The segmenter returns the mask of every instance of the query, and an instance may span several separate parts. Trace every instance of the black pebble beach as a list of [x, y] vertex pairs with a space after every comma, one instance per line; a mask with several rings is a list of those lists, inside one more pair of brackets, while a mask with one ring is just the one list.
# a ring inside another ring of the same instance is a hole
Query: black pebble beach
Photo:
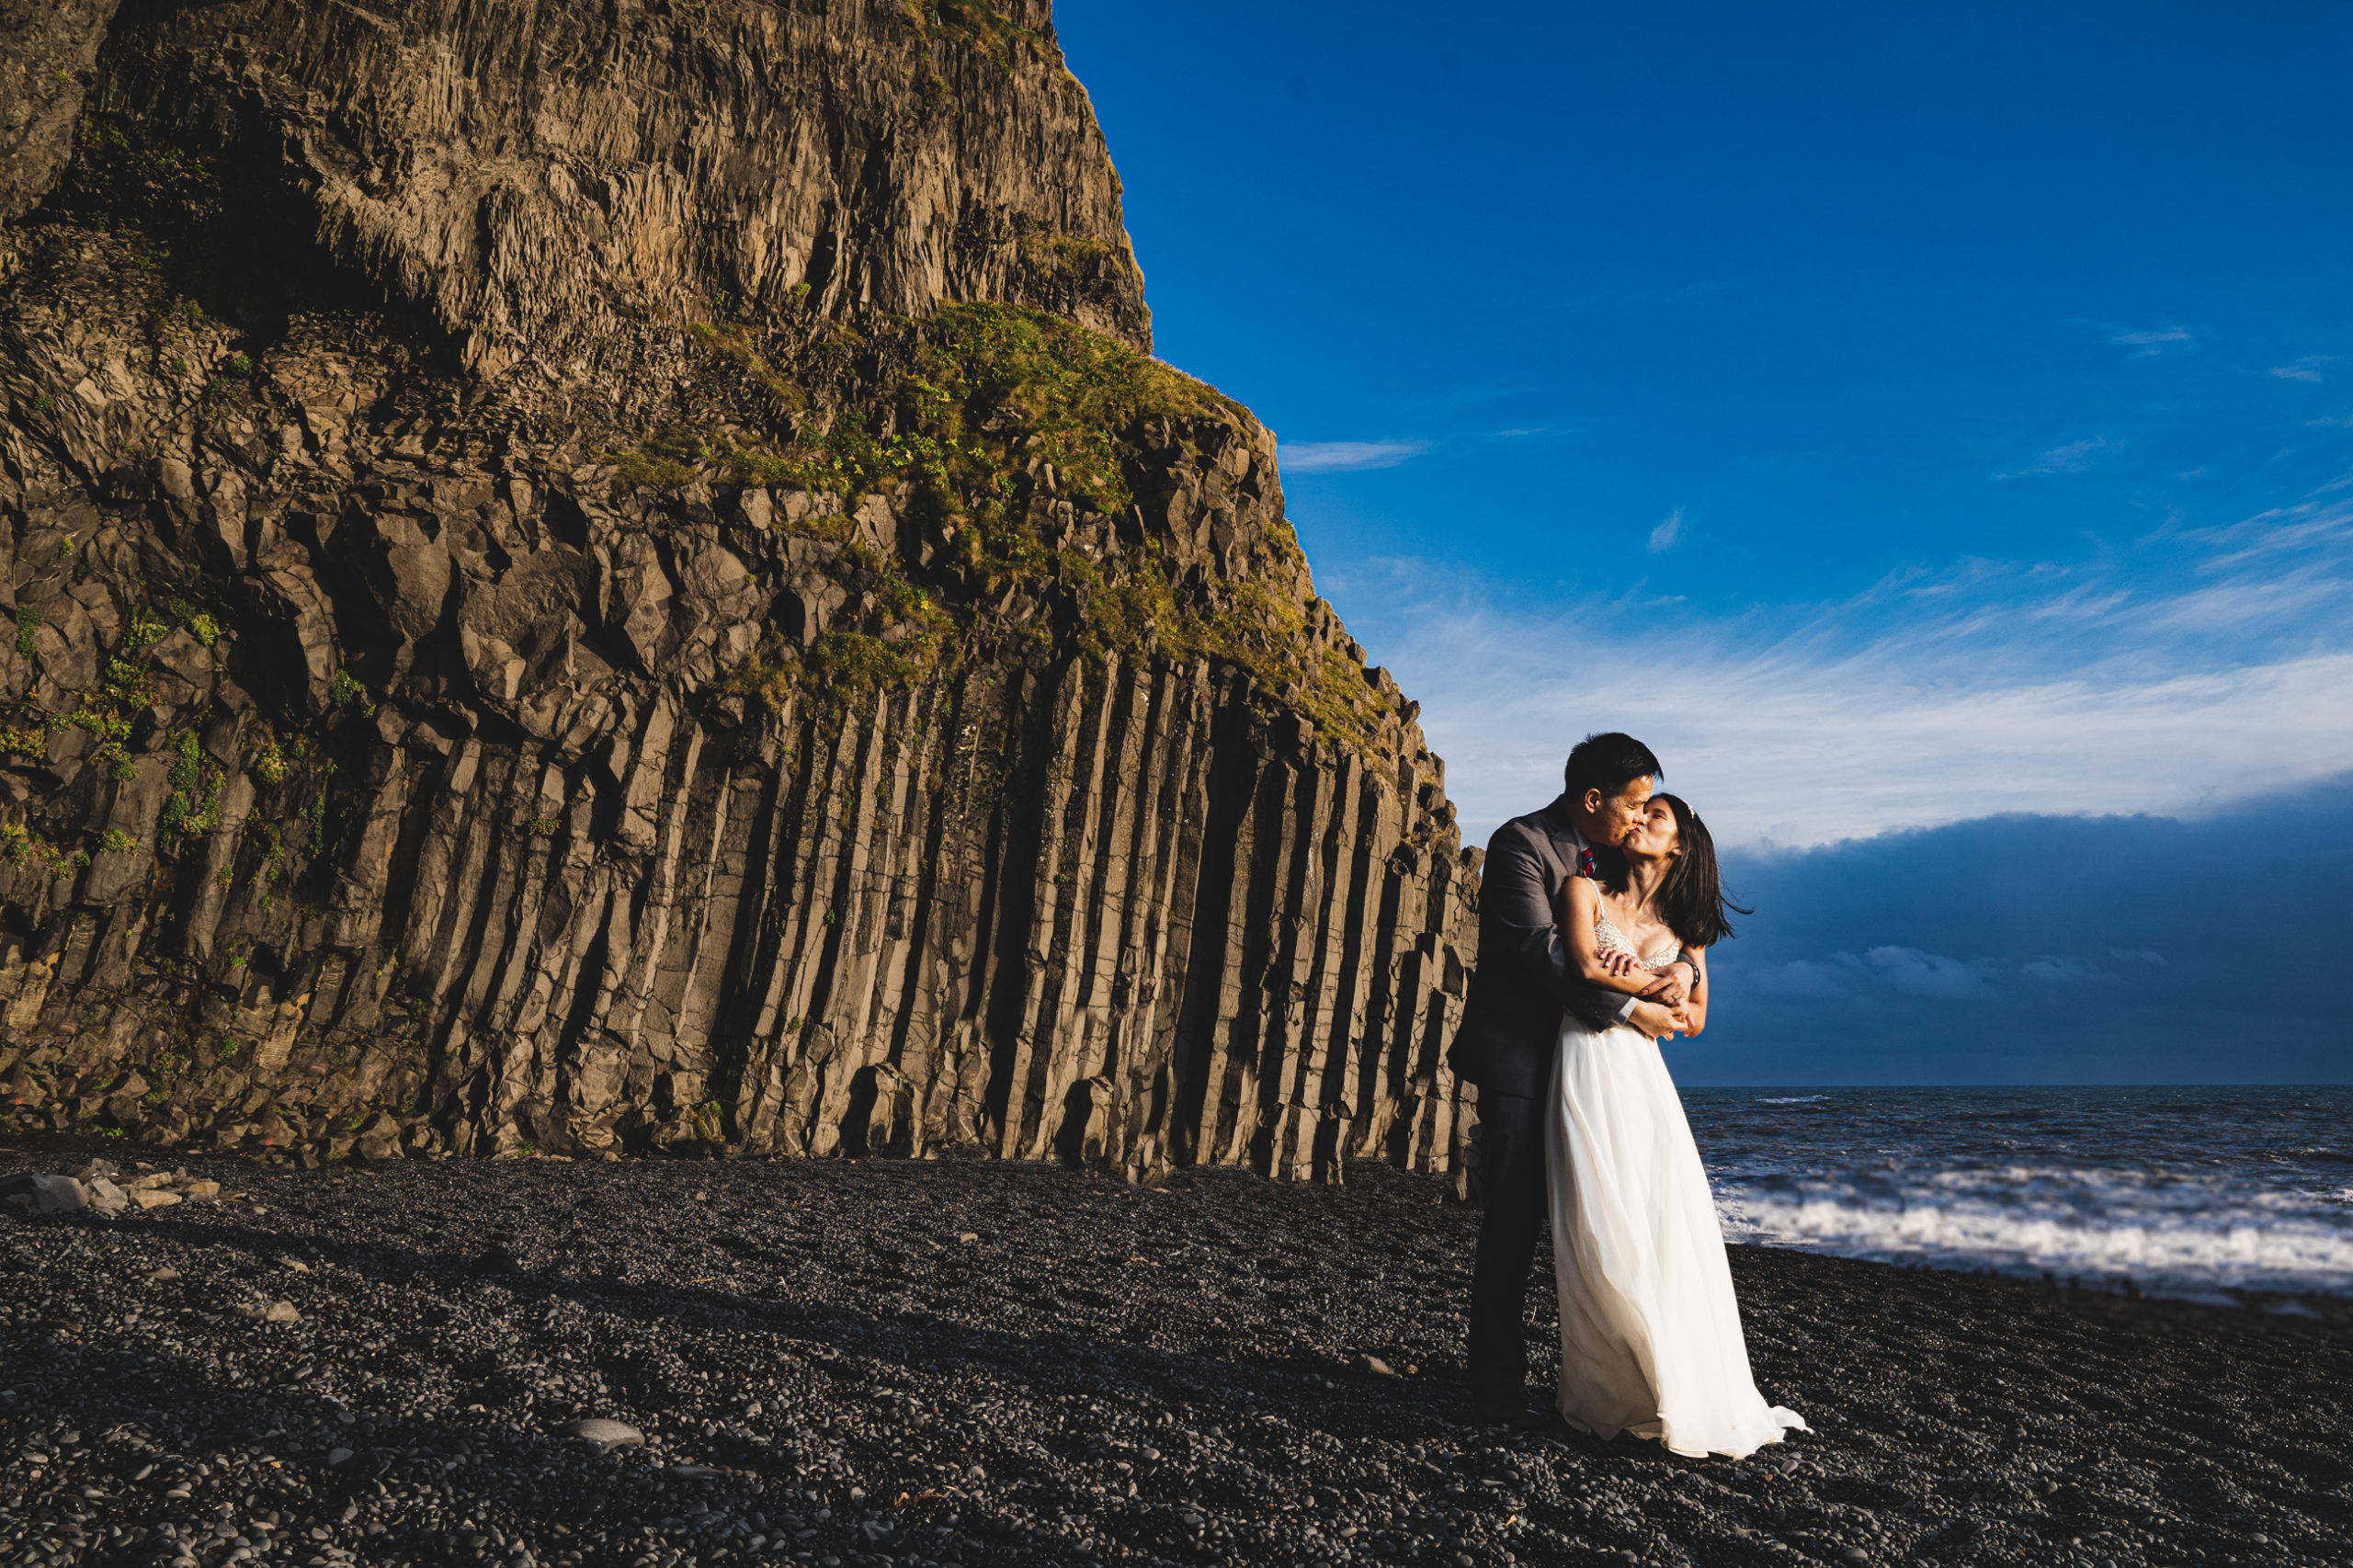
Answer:
[[[2224, 1310], [1745, 1247], [1733, 1256], [1759, 1382], [1818, 1429], [1742, 1462], [1680, 1460], [1630, 1438], [1607, 1445], [1552, 1426], [1481, 1426], [1459, 1382], [1460, 1319], [1476, 1220], [1431, 1180], [1367, 1165], [1337, 1190], [1200, 1169], [1148, 1192], [1063, 1170], [951, 1155], [929, 1162], [424, 1163], [319, 1173], [191, 1158], [220, 1195], [119, 1216], [0, 1220], [0, 1563], [682, 1565], [1527, 1563], [2343, 1564], [2353, 1561], [2353, 1319], [2333, 1302]], [[37, 1140], [0, 1156], [0, 1170], [65, 1170], [102, 1152], [140, 1176], [122, 1147]], [[627, 1422], [646, 1442], [610, 1449], [563, 1431], [585, 1416]]]

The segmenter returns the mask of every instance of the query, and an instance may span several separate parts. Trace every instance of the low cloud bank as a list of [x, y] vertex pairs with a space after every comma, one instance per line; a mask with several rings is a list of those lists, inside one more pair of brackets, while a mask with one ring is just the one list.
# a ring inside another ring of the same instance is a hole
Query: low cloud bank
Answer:
[[1734, 852], [1726, 858], [1733, 892], [1756, 911], [1715, 957], [1717, 1023], [1701, 1040], [1671, 1044], [1668, 1059], [1683, 1084], [1840, 1084], [2353, 1082], [2353, 979], [2340, 955], [2353, 947], [2353, 778], [2344, 778], [2205, 818], [2003, 816], [1796, 852]]

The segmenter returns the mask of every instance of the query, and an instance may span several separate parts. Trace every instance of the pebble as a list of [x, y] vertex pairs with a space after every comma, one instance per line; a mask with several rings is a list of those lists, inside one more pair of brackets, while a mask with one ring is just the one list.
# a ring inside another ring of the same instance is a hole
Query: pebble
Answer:
[[[270, 1564], [439, 1563], [591, 1568], [892, 1567], [1375, 1565], [1854, 1562], [2151, 1562], [2154, 1522], [2211, 1562], [2256, 1554], [2241, 1529], [2258, 1514], [2299, 1568], [2347, 1561], [2340, 1504], [2266, 1454], [2340, 1451], [2353, 1430], [2326, 1391], [2353, 1381], [2353, 1324], [2122, 1301], [2052, 1310], [2039, 1288], [1742, 1246], [1732, 1254], [1758, 1378], [1822, 1429], [1745, 1462], [1674, 1460], [1631, 1438], [1605, 1445], [1556, 1426], [1480, 1427], [1460, 1383], [1460, 1311], [1478, 1221], [1432, 1178], [1358, 1165], [1342, 1187], [1283, 1187], [1232, 1171], [1181, 1172], [1155, 1195], [1082, 1174], [946, 1152], [933, 1162], [421, 1162], [329, 1175], [203, 1162], [264, 1200], [250, 1210], [197, 1205], [159, 1226], [128, 1216], [0, 1226], [0, 1428], [40, 1463], [0, 1463], [0, 1530], [71, 1500], [92, 1562], [219, 1568], [236, 1551]], [[227, 1326], [203, 1305], [290, 1277], [279, 1257], [310, 1263], [301, 1329], [279, 1335]], [[474, 1260], [502, 1249], [548, 1262], [486, 1279]], [[167, 1268], [193, 1281], [180, 1292], [124, 1290]], [[2226, 1500], [2208, 1518], [2170, 1501], [2203, 1488]], [[1533, 1290], [1531, 1336], [1554, 1331]], [[2063, 1506], [2035, 1493], [2064, 1476]]]
[[604, 1417], [591, 1417], [574, 1421], [563, 1428], [565, 1434], [609, 1448], [631, 1448], [643, 1446], [643, 1434], [626, 1423]]

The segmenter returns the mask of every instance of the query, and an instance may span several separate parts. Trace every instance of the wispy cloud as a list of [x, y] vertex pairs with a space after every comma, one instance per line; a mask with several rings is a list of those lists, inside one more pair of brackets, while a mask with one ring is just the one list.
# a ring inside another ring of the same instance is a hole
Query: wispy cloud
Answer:
[[1284, 442], [1279, 450], [1282, 466], [1293, 475], [1378, 470], [1395, 467], [1430, 449], [1428, 442], [1418, 440], [1388, 440], [1293, 443]]
[[1449, 578], [1425, 562], [1397, 562], [1386, 580], [1347, 585], [1348, 619], [1417, 699], [1471, 840], [1551, 797], [1564, 750], [1585, 733], [1620, 727], [1644, 736], [1728, 843], [1805, 846], [2005, 812], [2180, 812], [2339, 773], [2353, 752], [2353, 500], [2308, 501], [2222, 528], [2180, 532], [2148, 544], [2135, 560], [2064, 564], [1965, 562], [1945, 571], [1900, 573], [1842, 602], [1756, 609], [1738, 622], [1704, 621], [1669, 604], [1584, 597], [1559, 609], [1511, 610], [1508, 592], [1480, 577]]
[[2060, 446], [2047, 450], [2032, 463], [2018, 470], [1996, 473], [1992, 478], [1999, 481], [2029, 476], [2077, 473], [2086, 471], [2101, 454], [2111, 449], [2116, 444], [2104, 437], [2095, 437]]
[[2110, 344], [2135, 348], [2137, 352], [2131, 358], [2150, 358], [2178, 350], [2177, 346], [2186, 346], [2194, 341], [2192, 334], [2177, 325], [2124, 331], [2114, 334], [2109, 338]]
[[2333, 362], [2333, 356], [2318, 355], [2304, 357], [2290, 364], [2271, 368], [2269, 374], [2279, 379], [2320, 383], [2324, 379], [2322, 368]]
[[2307, 421], [2308, 426], [2314, 427], [2337, 427], [2353, 428], [2353, 413], [2345, 415], [2317, 418]]
[[1673, 549], [1680, 540], [1685, 519], [1685, 509], [1677, 508], [1651, 530], [1647, 543], [1647, 551], [1652, 554], [1660, 554]]

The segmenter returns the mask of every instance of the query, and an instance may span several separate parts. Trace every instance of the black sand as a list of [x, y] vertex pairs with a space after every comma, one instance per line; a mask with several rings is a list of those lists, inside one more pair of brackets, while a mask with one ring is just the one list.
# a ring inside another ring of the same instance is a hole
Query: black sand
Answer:
[[[2353, 1561], [2353, 1319], [2329, 1302], [2282, 1312], [2203, 1308], [1746, 1248], [1733, 1255], [1760, 1382], [1819, 1429], [1745, 1462], [1677, 1460], [1641, 1442], [1476, 1426], [1459, 1385], [1459, 1317], [1476, 1220], [1429, 1180], [1362, 1166], [1340, 1191], [1196, 1171], [1151, 1194], [1063, 1171], [955, 1156], [930, 1163], [416, 1164], [335, 1175], [191, 1159], [225, 1196], [121, 1218], [0, 1221], [0, 1562], [516, 1564], [1335, 1563], [2345, 1563]], [[67, 1168], [97, 1151], [130, 1165], [137, 1149], [39, 1140], [0, 1157], [0, 1170]], [[587, 1415], [632, 1422], [651, 1445], [608, 1452], [558, 1430]], [[292, 1324], [239, 1313], [280, 1300], [300, 1311]]]

